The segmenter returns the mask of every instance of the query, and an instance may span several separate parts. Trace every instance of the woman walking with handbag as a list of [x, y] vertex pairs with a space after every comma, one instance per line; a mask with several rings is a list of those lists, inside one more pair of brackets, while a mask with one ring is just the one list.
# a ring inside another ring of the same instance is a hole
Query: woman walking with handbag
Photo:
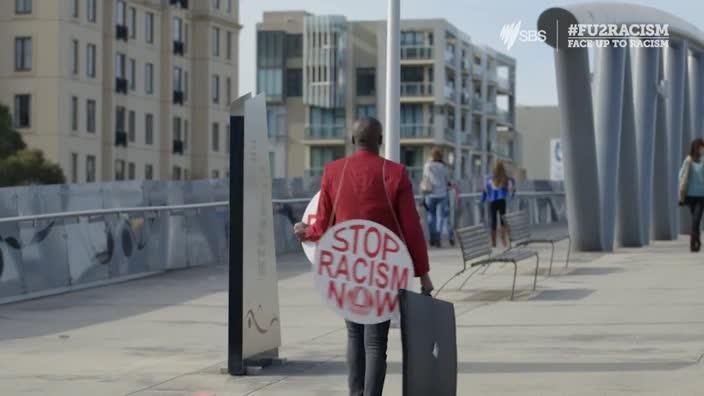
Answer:
[[441, 247], [441, 236], [444, 224], [448, 224], [448, 236], [450, 244], [454, 246], [454, 238], [452, 230], [449, 224], [449, 199], [450, 175], [449, 170], [443, 159], [443, 154], [441, 149], [437, 147], [432, 150], [430, 160], [424, 165], [423, 178], [420, 185], [421, 191], [425, 194], [424, 203], [427, 213], [427, 223], [429, 231], [430, 241], [431, 246]]
[[697, 252], [701, 249], [700, 231], [701, 221], [704, 210], [704, 139], [698, 138], [691, 141], [689, 154], [685, 159], [681, 167], [679, 174], [679, 185], [678, 196], [680, 205], [688, 205], [692, 216], [690, 238], [690, 252]]

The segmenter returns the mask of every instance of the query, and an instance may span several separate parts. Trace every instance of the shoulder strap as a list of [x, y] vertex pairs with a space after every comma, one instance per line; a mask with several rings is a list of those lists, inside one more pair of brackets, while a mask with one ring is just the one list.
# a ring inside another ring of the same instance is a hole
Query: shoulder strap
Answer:
[[334, 222], [336, 209], [340, 195], [341, 188], [342, 188], [345, 176], [347, 164], [348, 164], [348, 158], [346, 158], [343, 166], [342, 173], [339, 185], [338, 185], [336, 194], [335, 199], [333, 202], [332, 210], [329, 219], [328, 225], [326, 230], [332, 227]]
[[398, 230], [399, 236], [403, 242], [403, 243], [407, 245], [406, 241], [403, 234], [403, 230], [401, 227], [396, 214], [394, 206], [390, 198], [388, 191], [386, 187], [386, 179], [385, 177], [386, 173], [385, 168], [386, 170], [386, 164], [387, 160], [383, 158], [382, 171], [382, 179], [383, 187], [387, 200], [388, 204]]

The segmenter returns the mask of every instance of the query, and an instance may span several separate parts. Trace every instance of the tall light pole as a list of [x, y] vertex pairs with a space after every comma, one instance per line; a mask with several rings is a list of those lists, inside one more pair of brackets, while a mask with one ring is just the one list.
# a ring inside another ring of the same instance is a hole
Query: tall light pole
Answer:
[[384, 136], [385, 156], [388, 160], [400, 162], [400, 128], [399, 130], [400, 97], [400, 0], [388, 0], [387, 35], [386, 58], [386, 73], [385, 132]]

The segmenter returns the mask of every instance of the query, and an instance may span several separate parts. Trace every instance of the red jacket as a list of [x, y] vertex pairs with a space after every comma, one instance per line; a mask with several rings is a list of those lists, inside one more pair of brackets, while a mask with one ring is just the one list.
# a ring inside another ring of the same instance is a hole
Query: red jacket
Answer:
[[[321, 238], [328, 226], [333, 204], [340, 189], [339, 197], [335, 211], [335, 219], [333, 223], [356, 219], [369, 220], [383, 225], [397, 234], [405, 241], [415, 269], [415, 276], [421, 276], [429, 272], [429, 266], [427, 248], [415, 202], [411, 183], [403, 165], [386, 160], [374, 153], [360, 149], [349, 157], [329, 163], [324, 170], [321, 182], [321, 189], [315, 223], [306, 230], [306, 239], [316, 241]], [[389, 206], [390, 199], [401, 229], [399, 231]], [[385, 170], [386, 182], [382, 183], [382, 166], [386, 161]], [[342, 182], [342, 172], [346, 160], [348, 161]], [[388, 190], [389, 200], [385, 195], [384, 184]]]

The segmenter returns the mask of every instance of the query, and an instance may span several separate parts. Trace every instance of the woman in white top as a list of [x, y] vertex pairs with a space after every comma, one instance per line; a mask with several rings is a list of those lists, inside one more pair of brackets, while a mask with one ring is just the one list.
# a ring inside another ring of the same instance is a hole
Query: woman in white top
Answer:
[[[450, 184], [450, 175], [448, 167], [443, 161], [443, 156], [441, 148], [434, 148], [431, 155], [431, 160], [426, 163], [424, 167], [423, 174], [424, 182], [430, 187], [425, 196], [425, 204], [427, 211], [427, 221], [430, 237], [430, 246], [441, 247], [441, 234], [444, 223], [449, 225], [449, 201], [448, 188]], [[454, 246], [454, 240], [451, 225], [448, 228], [449, 243]]]

